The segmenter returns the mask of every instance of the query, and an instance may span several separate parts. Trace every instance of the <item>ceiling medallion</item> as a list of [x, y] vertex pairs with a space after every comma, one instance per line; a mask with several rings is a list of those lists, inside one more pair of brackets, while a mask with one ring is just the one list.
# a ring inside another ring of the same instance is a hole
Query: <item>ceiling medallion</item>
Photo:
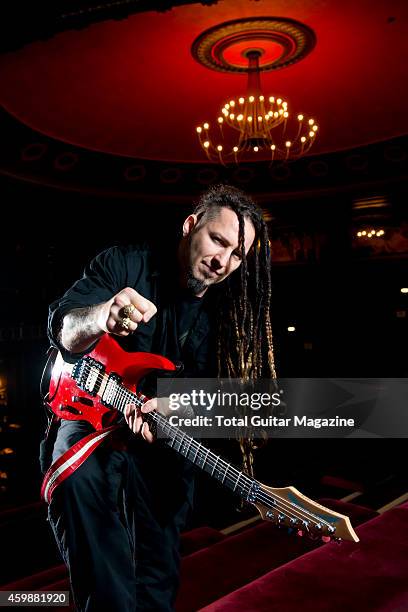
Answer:
[[[306, 118], [302, 113], [293, 118], [287, 101], [277, 96], [264, 96], [261, 89], [260, 72], [275, 70], [286, 67], [303, 59], [315, 47], [316, 39], [313, 31], [307, 26], [293, 20], [263, 17], [230, 21], [211, 28], [197, 37], [192, 46], [192, 55], [199, 63], [215, 71], [249, 74], [246, 94], [231, 98], [222, 106], [217, 119], [218, 128], [216, 136], [210, 137], [210, 124], [206, 122], [196, 128], [200, 143], [209, 160], [224, 163], [231, 161], [238, 162], [243, 156], [247, 160], [252, 156], [267, 150], [271, 160], [296, 158], [306, 153], [315, 140], [318, 127], [313, 118]], [[226, 126], [232, 128], [227, 135]]]

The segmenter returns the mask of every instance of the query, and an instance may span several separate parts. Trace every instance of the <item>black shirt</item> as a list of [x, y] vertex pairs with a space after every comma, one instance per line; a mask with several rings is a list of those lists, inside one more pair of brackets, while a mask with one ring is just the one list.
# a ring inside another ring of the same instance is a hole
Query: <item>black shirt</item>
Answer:
[[117, 336], [116, 339], [126, 351], [141, 351], [157, 353], [165, 356], [174, 362], [183, 362], [186, 376], [199, 377], [215, 375], [214, 323], [217, 294], [216, 288], [210, 288], [202, 298], [198, 298], [186, 290], [181, 290], [177, 284], [178, 272], [174, 247], [166, 247], [159, 250], [147, 245], [127, 247], [114, 247], [99, 254], [88, 264], [81, 279], [76, 282], [61, 298], [50, 305], [48, 332], [51, 343], [59, 349], [67, 361], [72, 360], [72, 356], [58, 343], [58, 336], [64, 315], [73, 309], [89, 306], [107, 301], [124, 288], [131, 287], [156, 305], [158, 312], [147, 324], [140, 324], [135, 333], [125, 338]]

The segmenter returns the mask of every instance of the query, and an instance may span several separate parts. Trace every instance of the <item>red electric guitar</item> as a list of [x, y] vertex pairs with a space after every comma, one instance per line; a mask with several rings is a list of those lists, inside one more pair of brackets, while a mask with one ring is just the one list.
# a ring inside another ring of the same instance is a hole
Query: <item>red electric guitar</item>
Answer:
[[[123, 413], [126, 405], [130, 402], [140, 406], [148, 399], [136, 390], [140, 379], [155, 369], [176, 371], [174, 364], [162, 356], [146, 353], [126, 353], [111, 336], [106, 334], [102, 337], [93, 351], [73, 364], [66, 363], [59, 353], [53, 367], [49, 391], [46, 403], [57, 416], [63, 419], [89, 421], [97, 431], [114, 423], [118, 411]], [[348, 517], [333, 511], [309, 499], [293, 487], [275, 488], [269, 487], [250, 477], [227, 462], [180, 429], [171, 425], [160, 413], [154, 411], [144, 415], [144, 419], [151, 425], [165, 434], [168, 445], [191, 462], [256, 507], [264, 520], [269, 520], [280, 526], [286, 526], [300, 535], [307, 535], [313, 538], [321, 537], [323, 541], [340, 540], [359, 541]]]

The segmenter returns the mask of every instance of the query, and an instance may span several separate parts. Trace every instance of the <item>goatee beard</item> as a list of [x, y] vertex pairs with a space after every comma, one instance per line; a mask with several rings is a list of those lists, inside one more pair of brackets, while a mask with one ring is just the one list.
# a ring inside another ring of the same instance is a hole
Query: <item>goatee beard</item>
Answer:
[[193, 274], [191, 270], [189, 270], [187, 277], [187, 288], [195, 295], [196, 295], [202, 292], [207, 289], [208, 286], [205, 280], [201, 280], [196, 278]]

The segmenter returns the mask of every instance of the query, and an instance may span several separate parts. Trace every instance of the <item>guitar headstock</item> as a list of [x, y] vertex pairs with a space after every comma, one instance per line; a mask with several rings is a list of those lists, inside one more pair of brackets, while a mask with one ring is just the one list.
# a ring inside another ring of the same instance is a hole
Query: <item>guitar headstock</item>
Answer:
[[332, 540], [338, 541], [342, 540], [358, 542], [359, 538], [355, 532], [348, 517], [332, 510], [312, 500], [304, 495], [294, 487], [272, 488], [259, 483], [259, 488], [254, 503], [264, 520], [269, 520], [278, 525], [282, 525], [292, 529], [300, 535], [304, 535], [314, 539], [320, 538], [325, 542]]

